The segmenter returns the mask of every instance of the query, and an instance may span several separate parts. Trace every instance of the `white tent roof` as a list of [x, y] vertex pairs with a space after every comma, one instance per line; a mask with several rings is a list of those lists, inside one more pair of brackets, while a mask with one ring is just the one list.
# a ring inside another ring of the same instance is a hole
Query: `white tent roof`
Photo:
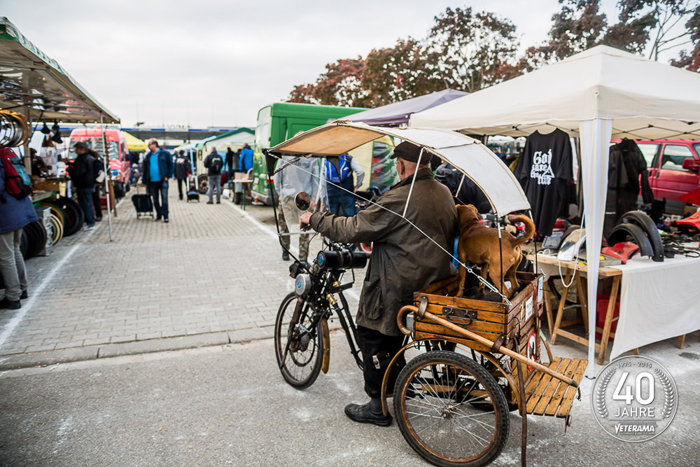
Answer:
[[455, 132], [435, 129], [404, 129], [372, 127], [363, 123], [335, 122], [302, 133], [269, 150], [274, 154], [285, 154], [323, 156], [338, 156], [369, 142], [387, 135], [422, 146], [429, 152], [449, 162], [477, 184], [487, 196], [495, 212], [500, 216], [515, 211], [530, 209], [530, 205], [518, 181], [505, 164], [482, 143], [469, 137]]
[[598, 46], [560, 62], [411, 116], [410, 126], [444, 128], [472, 134], [497, 134], [515, 136], [526, 136], [536, 130], [554, 126], [561, 128], [573, 136], [579, 136], [579, 122], [596, 118], [612, 119], [612, 138], [653, 139], [700, 139], [700, 74], [676, 68], [606, 46]]
[[235, 150], [242, 147], [246, 144], [253, 145], [255, 141], [255, 135], [246, 131], [239, 131], [232, 134], [224, 135], [214, 138], [206, 142], [203, 147], [203, 151], [206, 153], [210, 152], [212, 146], [215, 146], [218, 152], [225, 152], [228, 146]]

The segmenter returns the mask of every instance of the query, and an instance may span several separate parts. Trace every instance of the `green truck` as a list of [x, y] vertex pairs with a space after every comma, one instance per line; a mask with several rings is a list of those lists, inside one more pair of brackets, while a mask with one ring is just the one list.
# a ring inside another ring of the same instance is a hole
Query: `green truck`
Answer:
[[253, 171], [252, 196], [258, 201], [270, 205], [272, 200], [270, 198], [269, 185], [267, 181], [267, 168], [262, 149], [273, 147], [283, 142], [301, 132], [309, 130], [327, 123], [331, 119], [338, 119], [367, 109], [359, 108], [326, 106], [320, 105], [289, 103], [275, 103], [262, 108], [259, 112], [255, 134], [254, 163]]

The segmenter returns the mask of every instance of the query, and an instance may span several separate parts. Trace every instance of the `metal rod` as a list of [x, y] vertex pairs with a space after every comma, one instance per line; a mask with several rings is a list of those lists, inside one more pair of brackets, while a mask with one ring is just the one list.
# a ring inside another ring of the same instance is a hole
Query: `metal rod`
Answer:
[[405, 207], [402, 217], [404, 217], [405, 218], [414, 185], [419, 168], [423, 152], [425, 148], [421, 146], [421, 151], [420, 151], [418, 160], [416, 164], [416, 168], [414, 172], [410, 188]]
[[100, 114], [101, 130], [104, 151], [103, 152], [103, 162], [105, 173], [105, 184], [106, 196], [108, 212], [108, 222], [110, 242], [113, 242], [113, 237], [111, 217], [111, 204], [110, 200], [111, 192], [109, 188], [109, 181], [111, 177], [111, 171], [109, 165], [109, 161], [106, 156], [107, 152], [107, 147], [104, 126], [103, 114]]

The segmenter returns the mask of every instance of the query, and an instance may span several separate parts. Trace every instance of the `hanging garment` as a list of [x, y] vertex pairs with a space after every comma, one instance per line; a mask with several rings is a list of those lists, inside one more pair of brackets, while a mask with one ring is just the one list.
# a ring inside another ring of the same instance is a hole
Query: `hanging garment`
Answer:
[[554, 132], [544, 135], [536, 131], [530, 135], [527, 139], [523, 155], [517, 167], [515, 174], [521, 184], [531, 206], [533, 219], [540, 237], [550, 235], [558, 217], [567, 217], [569, 200], [568, 191], [569, 184], [573, 178], [572, 159], [572, 149], [569, 135], [557, 128]]
[[608, 235], [619, 219], [626, 212], [637, 209], [637, 201], [640, 191], [645, 204], [651, 204], [655, 199], [649, 183], [646, 161], [641, 151], [634, 140], [624, 139], [610, 148], [608, 177], [608, 187], [606, 201], [606, 209], [604, 227], [604, 237]]

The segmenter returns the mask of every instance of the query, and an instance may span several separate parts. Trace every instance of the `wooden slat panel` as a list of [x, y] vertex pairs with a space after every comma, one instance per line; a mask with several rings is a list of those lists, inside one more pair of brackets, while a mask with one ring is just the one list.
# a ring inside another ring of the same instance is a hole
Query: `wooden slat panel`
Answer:
[[[560, 409], [557, 414], [557, 417], [562, 418], [566, 417], [569, 413], [574, 399], [577, 393], [577, 389], [573, 387], [567, 385], [567, 390], [565, 395], [563, 396]], [[575, 381], [580, 382], [584, 375], [588, 362], [587, 360], [580, 360], [578, 367], [575, 372], [573, 378]]]
[[[547, 388], [552, 378], [551, 376], [543, 373], [542, 377], [539, 381], [535, 389], [532, 393], [530, 397], [527, 398], [527, 413], [531, 413], [539, 401], [543, 394]], [[557, 358], [548, 366], [553, 370], [557, 371], [559, 366], [562, 364], [562, 359]]]
[[[551, 399], [560, 384], [564, 384], [560, 380], [552, 378], [551, 377], [551, 381], [547, 388], [534, 408], [531, 413], [534, 414], [539, 415], [543, 414], [545, 410], [551, 401]], [[566, 372], [572, 361], [571, 359], [563, 359], [562, 362], [557, 371], [560, 373]]]
[[[423, 322], [415, 322], [414, 327], [417, 331], [458, 337], [468, 339], [468, 338], [456, 332], [446, 328], [438, 324], [430, 324]], [[492, 341], [495, 341], [499, 335], [498, 333], [485, 332], [468, 327], [465, 327], [467, 330]]]
[[[460, 344], [478, 351], [490, 352], [490, 347], [485, 346], [475, 341], [470, 340], [466, 339], [457, 339], [449, 335], [453, 341], [457, 340]], [[424, 332], [416, 332], [415, 339], [423, 339], [444, 340], [447, 336], [437, 334], [433, 334]]]
[[[559, 387], [553, 396], [544, 414], [548, 416], [553, 416], [557, 413], [557, 409], [560, 407], [562, 399], [566, 392], [569, 385], [560, 382]], [[573, 359], [571, 363], [564, 374], [571, 379], [575, 373], [580, 362], [578, 359]]]
[[[476, 319], [481, 321], [490, 322], [502, 325], [507, 322], [507, 315], [502, 312], [491, 312], [480, 310], [467, 309], [476, 313]], [[438, 315], [443, 315], [443, 309], [446, 305], [430, 303], [425, 311]], [[468, 309], [460, 306], [451, 306], [453, 308]]]
[[507, 308], [506, 304], [498, 302], [492, 302], [484, 300], [477, 300], [465, 298], [449, 297], [438, 295], [426, 294], [419, 292], [414, 294], [416, 305], [419, 305], [422, 296], [427, 296], [429, 303], [460, 308], [496, 312], [504, 312]]
[[[550, 377], [547, 387], [540, 397], [539, 401], [535, 405], [529, 413], [536, 415], [540, 415], [544, 412], [558, 387], [560, 382], [558, 379]], [[564, 358], [556, 371], [559, 373], [564, 373], [571, 363], [571, 358]]]

